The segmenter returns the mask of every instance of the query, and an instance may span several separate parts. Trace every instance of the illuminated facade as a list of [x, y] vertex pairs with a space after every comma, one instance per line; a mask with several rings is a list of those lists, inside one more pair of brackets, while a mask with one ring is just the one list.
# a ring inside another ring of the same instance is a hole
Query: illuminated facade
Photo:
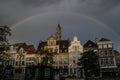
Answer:
[[71, 43], [69, 47], [69, 75], [79, 77], [83, 76], [83, 73], [80, 69], [81, 66], [79, 66], [77, 65], [78, 61], [82, 55], [83, 51], [83, 47], [77, 37], [78, 36], [74, 36], [73, 41], [71, 41]]

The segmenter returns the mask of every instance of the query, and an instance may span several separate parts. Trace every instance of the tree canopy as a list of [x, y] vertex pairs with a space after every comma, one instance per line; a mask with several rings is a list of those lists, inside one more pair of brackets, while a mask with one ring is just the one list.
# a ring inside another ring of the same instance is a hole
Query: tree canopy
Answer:
[[89, 50], [89, 51], [83, 53], [83, 55], [79, 60], [78, 65], [81, 65], [84, 69], [86, 78], [87, 77], [91, 77], [92, 75], [97, 76], [99, 75], [99, 63], [98, 59], [99, 57], [96, 51], [95, 53], [93, 50]]
[[0, 61], [2, 59], [1, 55], [3, 52], [3, 51], [7, 49], [8, 41], [7, 36], [11, 36], [11, 30], [8, 26], [4, 25], [6, 26], [0, 26]]
[[7, 43], [8, 44], [7, 36], [9, 36], [7, 35], [11, 36], [11, 31], [10, 33], [11, 29], [7, 26], [6, 25], [4, 26], [0, 26], [0, 45], [2, 45]]
[[49, 50], [41, 50], [36, 53], [39, 54], [41, 58], [41, 63], [39, 64], [46, 66], [50, 66], [55, 63], [53, 57], [54, 59], [54, 55], [58, 54], [57, 53], [48, 51]]

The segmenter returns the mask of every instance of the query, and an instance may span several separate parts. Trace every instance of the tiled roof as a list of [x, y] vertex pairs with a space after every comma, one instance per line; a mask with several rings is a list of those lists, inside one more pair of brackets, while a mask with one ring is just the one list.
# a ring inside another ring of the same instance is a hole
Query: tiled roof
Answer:
[[44, 48], [45, 45], [46, 47], [47, 43], [48, 42], [45, 42], [41, 41], [38, 46], [37, 51], [42, 50], [40, 49]]
[[26, 52], [27, 50], [28, 55], [30, 53], [35, 53], [36, 51], [33, 45], [28, 45], [25, 43], [15, 43], [17, 44], [13, 45], [17, 47], [17, 51], [19, 51], [20, 48], [23, 48]]
[[[60, 48], [61, 53], [66, 52], [68, 52], [69, 42], [68, 40], [60, 40], [58, 41], [57, 41], [56, 45], [59, 45], [59, 50]], [[38, 51], [45, 47], [46, 45], [47, 47], [47, 42], [40, 42], [37, 50]]]
[[97, 44], [90, 40], [88, 40], [84, 45], [83, 47], [86, 48], [94, 47], [98, 47]]
[[106, 38], [102, 38], [98, 41], [112, 41]]
[[57, 41], [57, 45], [59, 45], [61, 52], [61, 53], [68, 52], [69, 42], [68, 40], [59, 40], [61, 41]]

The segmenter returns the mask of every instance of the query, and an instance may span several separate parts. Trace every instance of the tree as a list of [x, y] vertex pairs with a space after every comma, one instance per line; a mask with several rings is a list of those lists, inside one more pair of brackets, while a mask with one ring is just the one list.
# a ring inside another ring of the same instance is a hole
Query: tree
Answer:
[[83, 55], [79, 60], [78, 65], [82, 65], [83, 68], [85, 72], [85, 76], [86, 78], [91, 77], [94, 75], [94, 76], [98, 76], [100, 72], [98, 71], [100, 71], [99, 68], [100, 70], [99, 64], [99, 60], [98, 62], [99, 57], [97, 53], [92, 50], [90, 50], [88, 51], [83, 53]]
[[7, 26], [6, 25], [4, 26], [0, 26], [0, 61], [4, 60], [3, 59], [1, 55], [3, 52], [3, 51], [7, 49], [8, 41], [7, 36], [11, 36], [11, 31], [10, 33], [11, 29]]
[[53, 58], [55, 54], [56, 55], [58, 53], [47, 51], [49, 50], [41, 50], [36, 53], [39, 54], [41, 58], [41, 63], [39, 64], [46, 66], [50, 66], [55, 63]]

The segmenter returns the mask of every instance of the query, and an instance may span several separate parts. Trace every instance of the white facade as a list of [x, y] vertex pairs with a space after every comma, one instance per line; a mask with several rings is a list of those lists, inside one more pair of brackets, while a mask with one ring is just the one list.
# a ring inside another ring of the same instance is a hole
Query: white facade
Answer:
[[69, 47], [69, 75], [73, 75], [71, 76], [75, 75], [73, 76], [78, 76], [78, 70], [79, 66], [77, 65], [78, 61], [82, 55], [83, 51], [83, 47], [80, 42], [76, 36], [75, 35], [72, 42], [71, 40], [71, 45]]
[[10, 49], [9, 50], [5, 52], [5, 56], [3, 57], [7, 57], [5, 58], [9, 61], [4, 63], [6, 65], [4, 66], [10, 65], [14, 67], [14, 73], [19, 73], [20, 69], [21, 71], [21, 73], [25, 73], [25, 67], [27, 66], [36, 65], [36, 57], [35, 53], [31, 54], [27, 54], [27, 52], [21, 47], [19, 50], [18, 47], [10, 46]]
[[25, 66], [26, 60], [26, 53], [23, 48], [20, 48], [18, 52], [17, 53], [16, 55], [15, 53], [15, 64], [14, 62], [15, 73], [20, 72], [17, 70], [21, 70], [22, 73], [25, 73], [25, 69], [26, 65]]
[[36, 55], [34, 54], [27, 54], [26, 57], [26, 66], [30, 66], [37, 65], [36, 59]]

